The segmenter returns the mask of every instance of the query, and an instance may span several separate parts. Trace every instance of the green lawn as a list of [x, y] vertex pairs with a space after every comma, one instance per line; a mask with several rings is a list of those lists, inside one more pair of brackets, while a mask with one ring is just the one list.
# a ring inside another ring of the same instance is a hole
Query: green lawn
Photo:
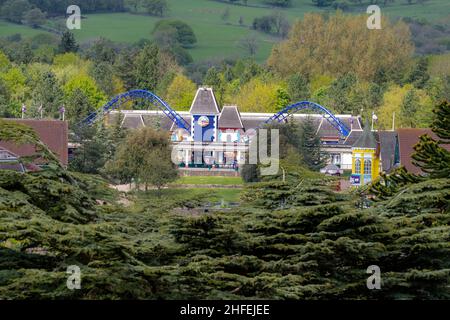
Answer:
[[234, 202], [239, 202], [240, 193], [243, 191], [239, 188], [205, 188], [199, 187], [197, 188], [172, 188], [162, 189], [159, 194], [157, 190], [150, 190], [146, 192], [140, 191], [134, 193], [137, 197], [137, 204], [144, 207], [149, 207], [163, 211], [166, 210], [177, 207], [182, 207], [188, 204], [191, 206], [196, 207], [206, 203], [215, 203], [224, 201], [225, 203]]
[[409, 17], [417, 19], [425, 19], [431, 22], [437, 22], [441, 20], [447, 19], [447, 23], [450, 16], [450, 0], [429, 0], [423, 5], [418, 4], [410, 5], [406, 4], [406, 0], [396, 0], [396, 2], [385, 7], [381, 7], [381, 13], [386, 14], [391, 17]]
[[43, 33], [43, 31], [25, 26], [6, 22], [2, 20], [0, 20], [0, 37], [13, 35], [14, 34], [20, 34], [23, 36], [27, 37], [31, 37], [41, 33]]
[[241, 178], [242, 177], [232, 177], [212, 176], [183, 176], [185, 177], [181, 177], [174, 183], [177, 184], [181, 184], [204, 185], [211, 184], [218, 185], [241, 185], [243, 182]]
[[205, 192], [209, 192], [212, 194], [210, 199], [212, 200], [210, 201], [217, 201], [219, 202], [223, 200], [225, 202], [239, 202], [240, 200], [239, 198], [242, 191], [242, 189], [232, 188], [221, 188], [207, 189], [199, 188], [196, 190], [204, 190]]
[[[197, 46], [189, 50], [195, 61], [199, 61], [212, 58], [244, 56], [246, 53], [241, 49], [236, 47], [237, 41], [248, 34], [255, 34], [259, 39], [259, 48], [256, 58], [259, 62], [265, 61], [269, 55], [272, 47], [279, 39], [250, 29], [253, 19], [271, 13], [273, 9], [266, 7], [262, 7], [264, 0], [249, 0], [249, 5], [257, 5], [261, 7], [231, 5], [226, 3], [210, 0], [169, 0], [170, 10], [168, 18], [182, 20], [191, 25], [198, 38]], [[123, 13], [116, 13], [112, 14], [87, 14], [82, 22], [82, 30], [75, 30], [76, 38], [81, 42], [100, 37], [104, 37], [117, 42], [131, 43], [144, 38], [149, 40], [154, 24], [161, 18]], [[403, 16], [428, 19], [432, 22], [449, 16], [450, 8], [450, 0], [430, 0], [424, 5], [407, 5], [404, 0], [396, 0], [396, 3], [381, 8], [381, 12], [392, 17]], [[320, 9], [313, 5], [312, 0], [293, 0], [293, 8], [282, 9], [286, 14], [291, 22], [297, 19], [302, 19], [305, 12], [322, 11], [330, 9]], [[31, 36], [44, 31], [40, 31], [27, 27], [0, 22], [0, 36], [21, 33], [26, 36]], [[221, 16], [226, 7], [230, 9], [230, 16], [227, 21], [223, 21]], [[360, 7], [354, 6], [354, 12], [365, 13], [367, 6]], [[245, 26], [240, 26], [238, 22], [241, 16]]]

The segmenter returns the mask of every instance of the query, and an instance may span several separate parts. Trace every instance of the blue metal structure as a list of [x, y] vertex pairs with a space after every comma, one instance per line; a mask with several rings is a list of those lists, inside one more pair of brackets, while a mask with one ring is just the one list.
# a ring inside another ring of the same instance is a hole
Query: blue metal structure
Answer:
[[268, 124], [275, 121], [280, 122], [284, 121], [290, 115], [304, 109], [312, 109], [318, 111], [323, 114], [324, 118], [345, 137], [349, 136], [350, 130], [344, 123], [342, 123], [339, 119], [335, 117], [333, 113], [326, 108], [316, 103], [308, 101], [302, 101], [288, 106], [265, 121], [264, 124]]
[[89, 125], [93, 123], [106, 114], [119, 107], [123, 104], [131, 100], [143, 99], [159, 109], [179, 127], [185, 129], [190, 133], [190, 125], [174, 110], [163, 100], [159, 97], [151, 92], [146, 90], [134, 90], [118, 95], [98, 110], [90, 114], [83, 120], [81, 122], [82, 125]]

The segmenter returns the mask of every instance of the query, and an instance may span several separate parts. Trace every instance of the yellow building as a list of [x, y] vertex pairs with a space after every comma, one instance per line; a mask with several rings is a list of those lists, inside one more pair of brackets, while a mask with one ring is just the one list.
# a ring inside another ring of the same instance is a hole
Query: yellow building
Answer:
[[357, 186], [366, 184], [377, 178], [380, 172], [380, 150], [379, 145], [374, 134], [371, 130], [369, 124], [367, 123], [362, 134], [352, 147], [352, 167], [351, 184]]

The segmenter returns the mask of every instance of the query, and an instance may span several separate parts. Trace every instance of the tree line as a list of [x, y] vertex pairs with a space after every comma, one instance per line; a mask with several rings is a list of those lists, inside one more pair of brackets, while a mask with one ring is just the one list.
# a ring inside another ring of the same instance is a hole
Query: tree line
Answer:
[[[34, 28], [45, 25], [48, 17], [65, 16], [68, 6], [73, 5], [73, 1], [65, 0], [58, 0], [54, 1], [46, 0], [2, 0], [0, 3], [0, 17], [10, 22], [29, 25]], [[151, 15], [160, 16], [166, 15], [169, 9], [168, 4], [166, 0], [101, 0], [97, 1], [80, 1], [77, 5], [80, 7], [82, 14], [89, 13], [120, 12], [146, 13]]]
[[419, 4], [423, 5], [430, 0], [312, 0], [312, 3], [319, 7], [332, 7], [336, 9], [346, 10], [355, 5], [359, 6], [378, 5], [383, 5], [385, 6], [394, 3], [399, 3], [411, 5], [414, 4]]
[[[44, 116], [59, 117], [58, 110], [63, 103], [66, 107], [68, 119], [75, 122], [117, 94], [130, 89], [147, 89], [166, 99], [174, 109], [188, 110], [198, 85], [208, 85], [213, 87], [220, 104], [237, 104], [242, 112], [248, 111], [273, 113], [292, 103], [302, 100], [310, 100], [323, 105], [337, 113], [361, 114], [370, 117], [373, 111], [380, 117], [376, 127], [387, 129], [392, 127], [392, 116], [395, 111], [397, 127], [427, 127], [431, 124], [431, 106], [448, 97], [450, 84], [449, 69], [442, 57], [416, 57], [409, 29], [401, 20], [395, 23], [385, 20], [383, 33], [372, 33], [356, 26], [365, 24], [365, 17], [336, 14], [326, 19], [320, 14], [306, 14], [304, 20], [294, 24], [288, 37], [274, 47], [266, 65], [256, 64], [251, 57], [204, 61], [193, 63], [188, 50], [196, 45], [197, 38], [191, 27], [181, 21], [163, 19], [151, 30], [154, 40], [143, 40], [130, 45], [116, 44], [104, 38], [78, 44], [72, 34], [67, 32], [61, 36], [41, 34], [31, 38], [23, 38], [17, 35], [0, 39], [0, 101], [2, 116], [19, 116], [22, 104], [28, 106], [27, 116], [39, 117], [37, 110], [42, 103], [46, 111]], [[239, 46], [253, 46], [250, 38]]]

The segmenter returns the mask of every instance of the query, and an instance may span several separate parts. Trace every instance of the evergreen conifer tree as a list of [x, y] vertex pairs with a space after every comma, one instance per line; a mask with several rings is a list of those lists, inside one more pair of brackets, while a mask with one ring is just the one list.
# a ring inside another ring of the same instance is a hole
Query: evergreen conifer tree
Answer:
[[434, 110], [435, 118], [432, 127], [433, 132], [439, 137], [438, 142], [428, 135], [421, 136], [418, 144], [414, 146], [415, 153], [412, 156], [414, 164], [419, 167], [433, 178], [450, 178], [450, 152], [441, 145], [450, 143], [450, 104], [448, 101], [444, 101]]
[[62, 53], [73, 52], [77, 52], [79, 48], [78, 44], [77, 44], [75, 39], [74, 34], [69, 31], [65, 31], [62, 35], [61, 41], [59, 45], [59, 51]]

